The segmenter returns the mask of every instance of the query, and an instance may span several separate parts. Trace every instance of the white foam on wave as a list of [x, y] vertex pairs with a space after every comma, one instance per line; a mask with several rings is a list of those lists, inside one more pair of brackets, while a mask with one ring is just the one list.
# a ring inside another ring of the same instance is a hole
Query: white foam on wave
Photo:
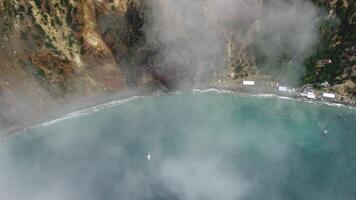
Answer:
[[356, 107], [353, 107], [351, 106], [338, 103], [334, 103], [323, 101], [305, 101], [308, 103], [316, 104], [321, 103], [325, 105], [335, 107], [342, 108], [346, 108], [354, 110], [356, 109]]
[[276, 98], [284, 100], [295, 101], [304, 102], [314, 104], [321, 104], [319, 103], [329, 106], [343, 108], [355, 109], [356, 111], [356, 107], [354, 107], [338, 103], [334, 103], [323, 101], [313, 101], [306, 99], [298, 99], [291, 97], [284, 96], [280, 96], [275, 94], [255, 94], [241, 93], [228, 90], [220, 90], [215, 88], [212, 88], [203, 90], [199, 89], [193, 89], [193, 93], [196, 94], [208, 93], [227, 94], [236, 94], [244, 96], [248, 96], [266, 98]]
[[247, 96], [260, 97], [266, 98], [277, 97], [276, 95], [272, 94], [247, 94]]
[[[322, 102], [325, 104], [329, 106], [342, 107], [348, 107], [348, 106], [342, 104], [336, 103]], [[354, 107], [349, 107], [351, 108], [352, 108]]]
[[210, 93], [225, 94], [231, 94], [235, 93], [235, 92], [228, 90], [221, 90], [214, 88], [211, 88], [207, 89], [203, 89], [205, 90], [199, 89], [194, 89], [192, 90], [194, 94], [205, 93]]
[[327, 105], [328, 106], [341, 108], [356, 109], [355, 107], [350, 106], [338, 103], [334, 103], [325, 101], [315, 100], [310, 100], [301, 98], [299, 99], [288, 97], [281, 96], [277, 96], [279, 99], [283, 99], [287, 100], [303, 102], [316, 105], [321, 104]]
[[277, 96], [276, 94], [276, 98], [277, 97], [280, 99], [285, 100], [296, 101], [297, 99], [291, 97], [281, 96]]
[[95, 106], [81, 110], [70, 113], [64, 116], [57, 119], [52, 120], [32, 127], [30, 128], [37, 127], [43, 127], [47, 126], [66, 120], [76, 118], [87, 115], [93, 113], [101, 111], [101, 110], [111, 108], [116, 106], [121, 105], [125, 103], [131, 102], [138, 99], [147, 98], [144, 96], [136, 96], [125, 99], [112, 101], [107, 103]]

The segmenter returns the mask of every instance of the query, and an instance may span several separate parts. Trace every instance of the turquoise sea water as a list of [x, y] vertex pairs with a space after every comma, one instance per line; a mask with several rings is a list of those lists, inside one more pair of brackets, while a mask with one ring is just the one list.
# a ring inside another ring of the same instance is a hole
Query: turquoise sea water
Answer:
[[[178, 95], [143, 98], [78, 117], [31, 129], [25, 133], [12, 136], [0, 143], [0, 199], [13, 200], [40, 200], [45, 199], [76, 200], [80, 199], [91, 200], [117, 199], [121, 200], [152, 199], [175, 199], [198, 200], [202, 199], [285, 200], [316, 199], [329, 200], [341, 200], [356, 199], [356, 110], [279, 99], [215, 94], [180, 94]], [[146, 159], [150, 152], [151, 160]]]

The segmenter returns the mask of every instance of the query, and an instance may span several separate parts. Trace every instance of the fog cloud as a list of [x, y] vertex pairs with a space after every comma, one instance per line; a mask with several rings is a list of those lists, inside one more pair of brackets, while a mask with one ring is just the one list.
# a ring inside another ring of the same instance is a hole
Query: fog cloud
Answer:
[[[301, 64], [310, 51], [312, 46], [317, 39], [317, 33], [315, 27], [318, 9], [309, 1], [303, 0], [199, 0], [192, 1], [188, 0], [173, 1], [169, 0], [151, 0], [149, 4], [151, 11], [147, 14], [150, 19], [145, 26], [148, 41], [161, 47], [161, 51], [156, 61], [156, 66], [185, 72], [187, 76], [202, 78], [209, 72], [222, 69], [227, 66], [229, 42], [233, 44], [237, 52], [237, 59], [248, 59], [247, 64], [251, 67], [258, 65], [278, 77], [280, 70], [278, 65], [282, 65], [282, 74], [286, 75], [288, 71], [302, 72]], [[281, 60], [285, 63], [280, 64]]]
[[[352, 170], [348, 170], [354, 154], [341, 152], [346, 149], [353, 149], [353, 143], [344, 141], [352, 141], [355, 115], [352, 111], [345, 112], [345, 116], [340, 117], [340, 111], [311, 104], [303, 104], [251, 97], [239, 97], [219, 95], [185, 95], [180, 95], [142, 99], [75, 118], [71, 118], [44, 126], [31, 129], [24, 133], [8, 137], [0, 143], [0, 199], [19, 200], [47, 200], [51, 199], [68, 200], [84, 199], [88, 200], [107, 199], [139, 200], [146, 199], [180, 199], [184, 200], [217, 199], [231, 200], [248, 199], [287, 199], [295, 194], [302, 199], [309, 197], [329, 199], [348, 199], [355, 193], [353, 187]], [[328, 129], [331, 136], [321, 137], [320, 120], [324, 125], [322, 129]], [[334, 179], [339, 180], [340, 187], [335, 187]], [[151, 161], [147, 160], [148, 151], [152, 154]], [[313, 184], [316, 179], [323, 184]]]

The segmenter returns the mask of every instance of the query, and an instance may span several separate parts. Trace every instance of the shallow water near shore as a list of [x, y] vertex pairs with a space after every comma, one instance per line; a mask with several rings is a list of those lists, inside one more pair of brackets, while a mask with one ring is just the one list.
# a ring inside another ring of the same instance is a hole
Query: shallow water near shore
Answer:
[[[25, 133], [12, 136], [0, 143], [0, 199], [64, 199], [68, 200], [81, 199], [185, 199], [189, 200], [204, 199], [274, 199], [353, 199], [356, 195], [356, 110], [271, 98], [264, 98], [223, 94], [206, 93], [197, 95], [183, 94], [145, 98], [136, 98], [123, 104], [111, 104], [106, 108], [94, 109], [92, 113], [57, 121], [30, 129]], [[151, 154], [151, 160], [147, 159], [147, 154]]]

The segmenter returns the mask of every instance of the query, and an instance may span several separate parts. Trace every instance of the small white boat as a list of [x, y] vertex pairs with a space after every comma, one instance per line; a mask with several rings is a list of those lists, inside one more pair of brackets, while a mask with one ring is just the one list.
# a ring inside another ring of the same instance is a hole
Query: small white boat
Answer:
[[324, 130], [322, 133], [322, 136], [326, 137], [328, 134], [328, 130]]
[[148, 152], [147, 159], [149, 162], [151, 159], [151, 152]]

